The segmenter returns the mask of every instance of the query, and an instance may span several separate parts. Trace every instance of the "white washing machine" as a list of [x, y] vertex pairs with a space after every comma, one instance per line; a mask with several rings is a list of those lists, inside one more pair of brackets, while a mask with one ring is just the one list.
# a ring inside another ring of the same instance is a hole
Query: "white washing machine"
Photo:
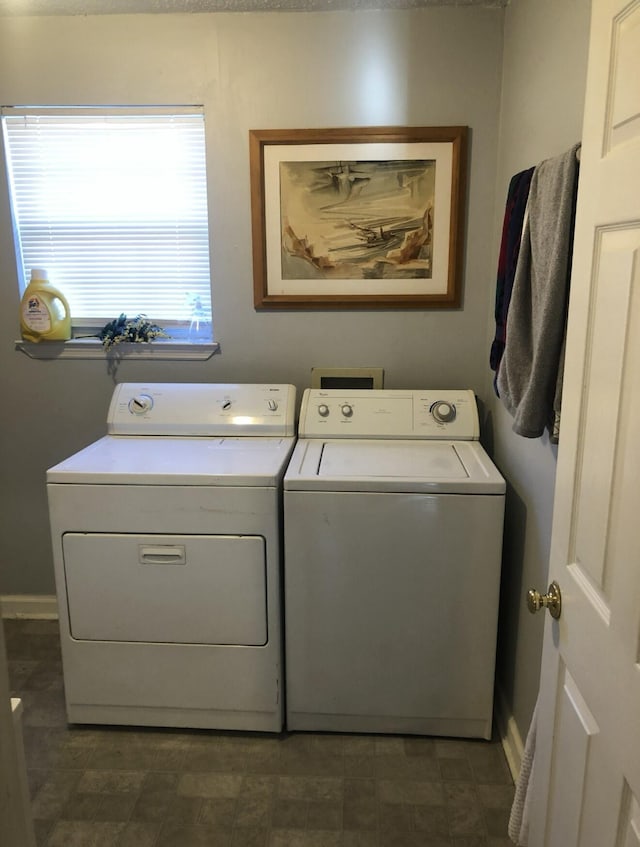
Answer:
[[46, 472], [59, 613], [67, 714], [70, 722], [281, 731], [283, 721], [283, 690], [281, 608], [282, 526], [282, 478], [294, 444], [295, 388], [287, 385], [147, 384], [117, 385], [108, 413], [107, 435]]
[[479, 443], [478, 411], [471, 391], [307, 390], [303, 397], [297, 442], [284, 481], [287, 728], [297, 730], [397, 733], [490, 738], [491, 732], [505, 482]]

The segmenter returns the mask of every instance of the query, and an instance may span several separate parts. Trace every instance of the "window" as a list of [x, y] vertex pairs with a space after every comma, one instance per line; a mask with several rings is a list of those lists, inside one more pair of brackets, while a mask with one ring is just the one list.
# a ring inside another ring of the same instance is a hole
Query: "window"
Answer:
[[75, 335], [100, 327], [123, 312], [130, 318], [142, 313], [169, 332], [172, 338], [195, 342], [212, 342], [204, 119], [202, 108], [5, 108], [1, 110], [21, 291], [29, 281], [31, 267], [46, 268], [52, 282], [69, 300]]

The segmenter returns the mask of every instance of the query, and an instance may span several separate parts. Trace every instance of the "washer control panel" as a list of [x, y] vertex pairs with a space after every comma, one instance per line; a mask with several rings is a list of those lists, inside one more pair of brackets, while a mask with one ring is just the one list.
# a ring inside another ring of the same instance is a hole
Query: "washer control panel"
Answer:
[[250, 435], [289, 436], [295, 434], [295, 387], [290, 385], [261, 384], [257, 385], [237, 384], [153, 383], [121, 383], [114, 391], [107, 418], [108, 432], [115, 435], [170, 435], [193, 436]]
[[303, 396], [298, 435], [309, 438], [415, 438], [461, 440], [477, 440], [479, 436], [479, 421], [476, 401], [472, 390], [362, 390], [358, 391], [322, 389], [307, 389]]

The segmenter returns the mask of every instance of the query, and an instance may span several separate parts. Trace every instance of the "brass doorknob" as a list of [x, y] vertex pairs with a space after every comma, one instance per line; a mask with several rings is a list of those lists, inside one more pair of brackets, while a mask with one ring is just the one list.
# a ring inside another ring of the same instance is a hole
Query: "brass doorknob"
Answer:
[[529, 611], [533, 614], [543, 608], [547, 608], [551, 616], [555, 619], [560, 618], [561, 612], [561, 593], [559, 584], [554, 580], [549, 586], [547, 594], [540, 594], [536, 589], [529, 589], [527, 596], [527, 604]]

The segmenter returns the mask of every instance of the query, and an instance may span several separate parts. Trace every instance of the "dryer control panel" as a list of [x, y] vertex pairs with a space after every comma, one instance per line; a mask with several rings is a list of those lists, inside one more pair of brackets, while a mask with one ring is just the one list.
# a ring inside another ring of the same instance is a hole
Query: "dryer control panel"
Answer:
[[107, 418], [108, 432], [113, 435], [234, 436], [291, 436], [295, 434], [295, 387], [291, 385], [273, 384], [145, 383], [121, 383], [114, 391]]
[[479, 421], [475, 396], [471, 390], [364, 390], [358, 391], [322, 389], [307, 389], [303, 396], [299, 427], [299, 437], [314, 438], [372, 438], [477, 440], [479, 436]]

